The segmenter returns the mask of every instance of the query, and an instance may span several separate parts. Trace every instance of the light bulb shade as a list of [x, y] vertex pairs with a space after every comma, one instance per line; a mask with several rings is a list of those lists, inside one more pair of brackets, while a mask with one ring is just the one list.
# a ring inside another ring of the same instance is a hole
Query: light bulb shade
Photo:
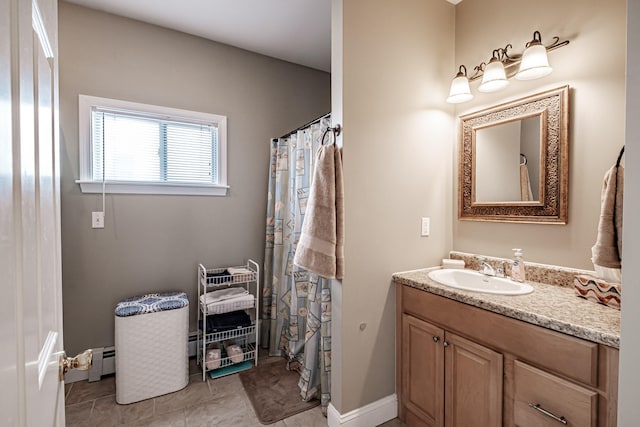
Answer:
[[523, 53], [519, 70], [515, 77], [517, 80], [530, 80], [543, 77], [551, 73], [553, 69], [549, 65], [546, 48], [541, 44], [535, 44], [528, 47]]
[[446, 101], [448, 103], [460, 103], [465, 102], [471, 100], [473, 96], [470, 89], [469, 81], [467, 77], [463, 75], [459, 75], [452, 80], [449, 96]]
[[491, 60], [486, 66], [484, 70], [482, 82], [478, 89], [481, 92], [493, 92], [502, 89], [508, 85], [508, 81], [506, 77], [504, 66], [500, 60]]

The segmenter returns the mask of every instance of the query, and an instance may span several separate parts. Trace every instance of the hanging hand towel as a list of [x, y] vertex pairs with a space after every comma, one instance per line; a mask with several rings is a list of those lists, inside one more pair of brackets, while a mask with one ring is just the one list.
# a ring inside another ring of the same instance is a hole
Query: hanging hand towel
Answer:
[[521, 201], [532, 201], [533, 199], [532, 191], [530, 183], [528, 168], [526, 164], [520, 164], [520, 185]]
[[319, 148], [308, 202], [300, 236], [294, 258], [294, 264], [318, 275], [327, 278], [335, 278], [339, 279], [343, 278], [344, 253], [344, 217], [342, 167], [341, 153], [338, 147], [333, 144]]
[[595, 265], [610, 268], [620, 268], [622, 255], [622, 223], [624, 174], [622, 166], [614, 166], [605, 174], [601, 197], [601, 212], [598, 227], [598, 233], [596, 243], [592, 249], [592, 261]]

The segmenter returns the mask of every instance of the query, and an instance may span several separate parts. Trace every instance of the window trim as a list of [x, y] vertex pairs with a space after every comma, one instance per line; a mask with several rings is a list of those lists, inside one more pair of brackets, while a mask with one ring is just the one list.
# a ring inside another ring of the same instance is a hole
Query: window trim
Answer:
[[[226, 116], [132, 102], [85, 95], [80, 94], [78, 99], [79, 135], [79, 155], [80, 177], [76, 182], [84, 193], [109, 193], [132, 194], [204, 195], [226, 196], [229, 188], [227, 184], [227, 120]], [[105, 181], [92, 179], [91, 111], [93, 107], [100, 107], [116, 109], [125, 111], [149, 113], [167, 119], [181, 119], [185, 121], [215, 123], [218, 129], [218, 184], [193, 183], [155, 182], [125, 181]]]

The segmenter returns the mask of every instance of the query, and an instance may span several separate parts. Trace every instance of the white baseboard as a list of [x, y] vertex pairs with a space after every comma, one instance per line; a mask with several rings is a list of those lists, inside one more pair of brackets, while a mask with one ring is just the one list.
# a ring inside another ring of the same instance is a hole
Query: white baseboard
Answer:
[[[101, 376], [115, 373], [115, 346], [101, 347], [92, 349], [93, 353], [93, 363], [91, 369], [88, 371], [72, 370], [65, 374], [65, 384], [81, 381], [87, 381], [91, 382], [100, 380]], [[188, 357], [195, 357], [197, 353], [197, 332], [190, 332], [188, 339]]]
[[65, 374], [64, 379], [65, 384], [69, 384], [75, 382], [83, 381], [87, 381], [89, 379], [89, 375], [88, 371], [71, 370]]
[[332, 404], [329, 404], [327, 415], [329, 427], [368, 427], [377, 426], [397, 417], [398, 411], [396, 393], [356, 409], [341, 415]]

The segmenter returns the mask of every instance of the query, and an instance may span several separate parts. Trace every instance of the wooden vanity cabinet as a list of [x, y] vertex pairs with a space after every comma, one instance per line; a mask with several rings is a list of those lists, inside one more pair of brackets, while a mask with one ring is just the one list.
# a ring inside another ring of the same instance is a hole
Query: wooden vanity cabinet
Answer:
[[406, 421], [409, 426], [416, 426], [501, 426], [502, 404], [502, 383], [503, 367], [501, 354], [405, 313], [402, 317], [402, 381], [407, 411]]
[[514, 426], [523, 427], [564, 425], [582, 427], [612, 427], [616, 425], [618, 350], [540, 327], [458, 302], [407, 286], [397, 284], [397, 385], [399, 416], [409, 427], [423, 426], [472, 427]]

